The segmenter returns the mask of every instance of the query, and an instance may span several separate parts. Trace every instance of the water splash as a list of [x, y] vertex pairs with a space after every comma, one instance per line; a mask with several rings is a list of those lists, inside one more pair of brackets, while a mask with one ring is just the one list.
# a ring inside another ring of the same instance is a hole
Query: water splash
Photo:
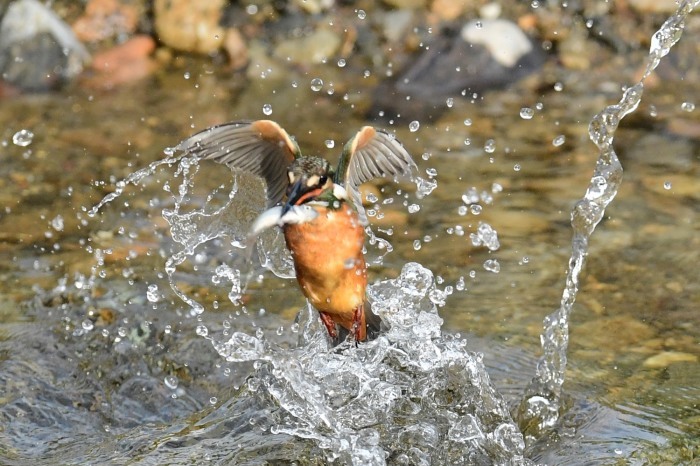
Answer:
[[301, 313], [300, 345], [293, 349], [281, 349], [261, 336], [235, 333], [226, 341], [211, 340], [218, 353], [228, 361], [257, 361], [257, 370], [247, 381], [247, 390], [269, 399], [277, 406], [268, 435], [284, 433], [302, 439], [310, 439], [321, 449], [326, 461], [357, 465], [396, 463], [403, 464], [531, 464], [523, 457], [524, 441], [509, 413], [508, 407], [491, 383], [482, 361], [483, 355], [466, 351], [466, 341], [456, 336], [443, 336], [441, 332], [442, 320], [431, 297], [436, 288], [432, 273], [417, 263], [408, 263], [398, 278], [384, 281], [370, 287], [367, 293], [374, 311], [380, 315], [389, 328], [379, 339], [356, 346], [351, 341], [329, 350], [325, 329], [319, 322], [316, 311], [308, 307]]
[[518, 411], [518, 421], [525, 434], [532, 439], [540, 437], [543, 430], [550, 428], [558, 421], [561, 404], [561, 391], [566, 369], [569, 334], [569, 317], [579, 289], [579, 276], [587, 258], [590, 237], [603, 216], [606, 208], [617, 194], [622, 178], [623, 169], [613, 147], [615, 133], [622, 119], [637, 109], [642, 97], [645, 80], [658, 65], [661, 58], [665, 56], [681, 37], [686, 18], [700, 2], [685, 0], [680, 5], [676, 13], [669, 18], [653, 36], [645, 73], [639, 82], [625, 90], [618, 104], [608, 106], [591, 120], [589, 127], [589, 137], [600, 151], [594, 172], [584, 197], [574, 207], [570, 216], [573, 230], [572, 247], [565, 287], [562, 296], [559, 309], [545, 318], [541, 340], [543, 355], [537, 365], [536, 376], [527, 389]]

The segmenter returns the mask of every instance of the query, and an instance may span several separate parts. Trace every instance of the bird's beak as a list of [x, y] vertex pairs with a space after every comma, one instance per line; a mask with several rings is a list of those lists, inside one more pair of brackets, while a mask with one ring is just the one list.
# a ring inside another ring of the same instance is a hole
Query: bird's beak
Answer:
[[309, 189], [306, 185], [304, 178], [302, 177], [294, 183], [290, 185], [287, 189], [287, 198], [286, 202], [283, 207], [282, 216], [288, 212], [299, 200]]

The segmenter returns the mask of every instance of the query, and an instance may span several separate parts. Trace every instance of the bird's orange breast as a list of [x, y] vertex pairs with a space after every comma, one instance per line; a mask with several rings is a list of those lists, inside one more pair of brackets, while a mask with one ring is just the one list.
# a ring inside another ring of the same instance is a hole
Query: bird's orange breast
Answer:
[[354, 310], [364, 303], [367, 278], [365, 262], [362, 250], [364, 242], [364, 229], [358, 219], [356, 212], [344, 202], [338, 210], [330, 209], [320, 206], [313, 207], [320, 214], [314, 220], [300, 224], [288, 224], [284, 226], [285, 240], [294, 260], [297, 278], [304, 294], [319, 311], [327, 313], [338, 323], [344, 327], [350, 329]]

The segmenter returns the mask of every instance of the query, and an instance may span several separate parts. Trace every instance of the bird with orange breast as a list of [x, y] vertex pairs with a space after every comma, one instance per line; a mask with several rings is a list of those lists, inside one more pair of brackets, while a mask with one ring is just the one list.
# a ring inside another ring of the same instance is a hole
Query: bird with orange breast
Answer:
[[353, 335], [356, 341], [363, 341], [379, 330], [379, 319], [371, 313], [366, 297], [367, 271], [363, 250], [367, 220], [360, 199], [359, 186], [373, 178], [411, 176], [416, 166], [410, 155], [392, 134], [369, 126], [363, 127], [344, 147], [337, 168], [333, 169], [328, 161], [319, 157], [302, 155], [297, 143], [275, 122], [268, 120], [225, 123], [202, 131], [180, 143], [176, 149], [203, 159], [210, 159], [236, 170], [242, 170], [261, 177], [265, 182], [268, 209], [253, 223], [251, 235], [256, 236], [265, 229], [277, 225], [283, 229], [286, 245], [293, 258], [297, 281], [304, 295], [318, 312], [332, 339], [337, 341], [340, 327]]

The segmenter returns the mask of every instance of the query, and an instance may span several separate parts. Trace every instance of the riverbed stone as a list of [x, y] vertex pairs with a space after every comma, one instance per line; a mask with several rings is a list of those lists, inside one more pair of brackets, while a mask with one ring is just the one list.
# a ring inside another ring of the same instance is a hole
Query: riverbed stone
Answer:
[[663, 369], [675, 363], [686, 362], [698, 362], [698, 355], [683, 352], [669, 351], [664, 351], [648, 358], [643, 363], [644, 367], [652, 369]]
[[196, 0], [156, 0], [154, 4], [154, 17], [156, 34], [159, 41], [176, 50], [209, 54], [218, 50], [224, 39], [224, 29], [219, 25], [225, 0], [210, 0], [205, 2]]
[[90, 0], [85, 7], [84, 13], [72, 24], [72, 28], [78, 39], [84, 42], [97, 42], [109, 39], [132, 35], [136, 30], [140, 16], [144, 13], [137, 6], [124, 1], [116, 0]]
[[301, 65], [320, 64], [333, 57], [338, 51], [342, 42], [341, 37], [336, 32], [326, 28], [322, 28], [315, 31], [309, 35], [301, 38], [282, 41], [275, 47], [274, 56], [279, 60]]

